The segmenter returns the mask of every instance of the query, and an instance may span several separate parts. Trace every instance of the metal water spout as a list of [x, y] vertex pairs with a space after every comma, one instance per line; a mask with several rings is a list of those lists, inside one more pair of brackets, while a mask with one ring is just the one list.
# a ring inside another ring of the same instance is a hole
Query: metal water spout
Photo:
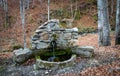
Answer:
[[57, 34], [53, 33], [52, 38], [50, 44], [51, 50], [53, 53], [52, 57], [49, 58], [48, 61], [54, 61], [55, 57], [56, 58], [55, 54], [55, 50], [57, 46], [57, 41], [56, 43], [57, 38], [56, 40], [56, 35]]

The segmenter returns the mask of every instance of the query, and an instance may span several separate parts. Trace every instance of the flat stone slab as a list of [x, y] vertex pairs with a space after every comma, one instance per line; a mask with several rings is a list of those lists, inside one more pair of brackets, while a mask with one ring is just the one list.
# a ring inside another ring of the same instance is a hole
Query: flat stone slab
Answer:
[[92, 46], [79, 46], [74, 48], [73, 47], [72, 52], [80, 56], [85, 57], [90, 57], [94, 56], [94, 47]]

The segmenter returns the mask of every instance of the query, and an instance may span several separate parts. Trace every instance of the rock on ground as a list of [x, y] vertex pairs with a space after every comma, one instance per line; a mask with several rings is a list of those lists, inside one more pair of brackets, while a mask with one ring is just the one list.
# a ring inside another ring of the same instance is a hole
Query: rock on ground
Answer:
[[21, 63], [28, 59], [32, 54], [32, 53], [33, 52], [26, 48], [24, 49], [20, 48], [22, 49], [14, 50], [13, 55], [14, 61], [18, 63]]

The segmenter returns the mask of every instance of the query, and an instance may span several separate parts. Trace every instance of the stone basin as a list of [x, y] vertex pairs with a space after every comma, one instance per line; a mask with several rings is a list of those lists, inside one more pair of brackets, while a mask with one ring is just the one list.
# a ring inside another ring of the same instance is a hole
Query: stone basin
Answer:
[[70, 59], [64, 61], [56, 62], [52, 62], [39, 59], [36, 60], [36, 64], [38, 67], [39, 68], [44, 68], [48, 69], [55, 68], [61, 68], [70, 67], [74, 65], [75, 64], [76, 56], [77, 55], [72, 55]]

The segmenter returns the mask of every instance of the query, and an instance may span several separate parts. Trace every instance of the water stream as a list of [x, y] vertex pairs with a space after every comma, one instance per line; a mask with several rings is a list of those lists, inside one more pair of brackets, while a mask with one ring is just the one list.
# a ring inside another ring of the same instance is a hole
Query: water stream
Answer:
[[53, 54], [52, 57], [48, 58], [48, 61], [52, 61], [53, 62], [55, 60], [56, 56], [55, 55], [55, 51], [56, 45], [57, 45], [55, 40], [52, 40], [50, 44], [51, 48]]

